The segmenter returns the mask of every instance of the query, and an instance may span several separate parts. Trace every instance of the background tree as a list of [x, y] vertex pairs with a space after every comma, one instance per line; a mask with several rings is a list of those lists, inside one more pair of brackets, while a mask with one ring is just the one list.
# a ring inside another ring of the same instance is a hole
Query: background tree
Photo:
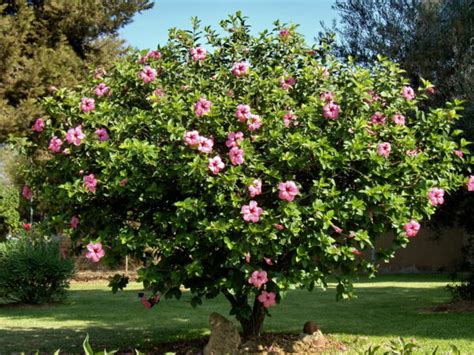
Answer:
[[149, 0], [113, 0], [107, 1], [93, 0], [2, 0], [0, 7], [0, 141], [4, 141], [10, 133], [22, 135], [31, 125], [34, 119], [42, 115], [38, 100], [56, 87], [71, 87], [83, 81], [90, 66], [108, 68], [111, 61], [124, 51], [123, 42], [117, 36], [118, 29], [130, 22], [135, 13], [151, 8], [154, 4]]

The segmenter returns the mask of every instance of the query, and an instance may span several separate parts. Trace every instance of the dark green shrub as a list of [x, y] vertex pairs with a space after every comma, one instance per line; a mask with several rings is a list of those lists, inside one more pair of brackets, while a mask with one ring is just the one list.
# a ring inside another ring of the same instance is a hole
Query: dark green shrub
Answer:
[[74, 272], [74, 264], [72, 259], [65, 258], [61, 255], [59, 243], [45, 240], [20, 239], [18, 240], [11, 240], [0, 244], [0, 297], [7, 301], [13, 301], [31, 304], [37, 304], [60, 301], [65, 297], [65, 290], [69, 285], [69, 280]]

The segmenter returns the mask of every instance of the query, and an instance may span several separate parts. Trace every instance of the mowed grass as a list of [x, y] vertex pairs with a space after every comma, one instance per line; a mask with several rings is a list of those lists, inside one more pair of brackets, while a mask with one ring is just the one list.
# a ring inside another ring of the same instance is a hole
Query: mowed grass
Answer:
[[[131, 284], [126, 291], [113, 295], [104, 282], [72, 284], [67, 302], [60, 305], [34, 306], [0, 306], [0, 353], [41, 351], [52, 352], [57, 349], [70, 353], [82, 351], [82, 342], [88, 332], [94, 349], [152, 349], [162, 342], [193, 338], [209, 334], [208, 317], [211, 312], [218, 312], [227, 316], [229, 307], [223, 297], [208, 301], [198, 308], [191, 308], [189, 295], [185, 293], [180, 301], [166, 299], [150, 310], [143, 308], [136, 294], [142, 288], [138, 283]], [[360, 279], [355, 285], [358, 298], [352, 301], [336, 302], [334, 286], [327, 291], [290, 291], [281, 304], [271, 309], [272, 317], [266, 319], [265, 331], [276, 332], [300, 332], [305, 321], [314, 319], [321, 327], [323, 332], [332, 334], [341, 340], [350, 342], [359, 337], [367, 337], [369, 343], [381, 343], [398, 337], [415, 338], [419, 344], [429, 349], [439, 346], [441, 350], [449, 350], [449, 344], [455, 344], [463, 353], [474, 354], [474, 313], [455, 314], [441, 313], [419, 313], [418, 308], [434, 306], [449, 300], [449, 294], [446, 290], [447, 277], [442, 275], [419, 276], [415, 275], [380, 276], [374, 280]]]

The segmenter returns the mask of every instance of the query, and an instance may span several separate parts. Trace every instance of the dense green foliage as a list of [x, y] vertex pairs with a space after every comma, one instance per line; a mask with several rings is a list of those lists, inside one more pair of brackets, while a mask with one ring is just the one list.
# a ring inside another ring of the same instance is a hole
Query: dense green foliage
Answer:
[[19, 195], [17, 189], [11, 185], [5, 184], [0, 180], [0, 241], [10, 232], [18, 230], [20, 224], [19, 203]]
[[[48, 117], [41, 131], [33, 133], [22, 149], [31, 162], [23, 171], [33, 192], [36, 209], [48, 211], [41, 225], [47, 232], [68, 229], [72, 217], [77, 216], [81, 223], [69, 230], [77, 242], [101, 241], [108, 261], [127, 253], [143, 258], [144, 264], [139, 275], [147, 287], [180, 298], [182, 285], [192, 290], [194, 306], [223, 292], [247, 334], [257, 334], [273, 295], [278, 303], [282, 292], [295, 287], [325, 287], [327, 276], [336, 276], [338, 297], [351, 296], [350, 276], [361, 271], [375, 272], [377, 265], [393, 256], [395, 248], [406, 245], [419, 229], [418, 222], [434, 213], [436, 203], [429, 197], [433, 190], [451, 192], [467, 182], [460, 172], [468, 155], [465, 142], [453, 128], [461, 106], [458, 100], [436, 109], [426, 108], [428, 82], [414, 92], [397, 65], [379, 58], [370, 68], [340, 62], [330, 55], [326, 43], [310, 49], [295, 30], [277, 24], [274, 30], [253, 38], [240, 14], [220, 23], [228, 35], [223, 38], [207, 27], [204, 34], [212, 53], [196, 58], [202, 35], [195, 20], [193, 31], [171, 30], [169, 44], [141, 58], [135, 54], [117, 63], [104, 79], [92, 78], [78, 90], [59, 90], [44, 102]], [[382, 249], [376, 245], [380, 232], [394, 231], [393, 249]], [[238, 105], [249, 105], [253, 116], [238, 117]], [[266, 272], [262, 285], [247, 280], [256, 272]], [[216, 171], [207, 165], [218, 156], [224, 164]], [[257, 178], [262, 182], [262, 192], [252, 195], [252, 188]], [[375, 248], [375, 263], [360, 252]], [[229, 142], [228, 133], [242, 131], [242, 138]], [[189, 142], [193, 130], [199, 132], [199, 143]], [[467, 157], [461, 160], [453, 151], [462, 150]], [[249, 213], [255, 201], [261, 209]], [[102, 256], [89, 249], [96, 262]], [[260, 297], [271, 297], [265, 304]]]
[[32, 122], [43, 113], [37, 99], [47, 95], [49, 91], [62, 87], [71, 87], [83, 81], [90, 66], [108, 67], [108, 63], [119, 54], [123, 52], [122, 41], [117, 38], [117, 30], [131, 21], [134, 13], [150, 8], [153, 4], [148, 0], [134, 0], [130, 1], [116, 0], [111, 1], [89, 0], [4, 0], [0, 5], [0, 142], [5, 140], [9, 133], [22, 134], [31, 127]]
[[69, 284], [69, 280], [72, 276], [74, 271], [74, 261], [65, 257], [61, 254], [59, 243], [50, 241], [23, 238], [18, 240], [11, 240], [0, 243], [0, 299], [5, 301], [26, 303], [29, 304], [39, 304], [60, 301], [65, 297], [65, 291]]

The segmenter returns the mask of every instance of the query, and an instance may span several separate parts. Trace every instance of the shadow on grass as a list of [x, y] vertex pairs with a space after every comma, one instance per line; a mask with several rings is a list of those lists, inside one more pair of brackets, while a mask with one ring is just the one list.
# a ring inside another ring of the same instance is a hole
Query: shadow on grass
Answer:
[[[72, 289], [66, 304], [34, 307], [26, 306], [0, 307], [0, 348], [3, 352], [40, 350], [49, 352], [59, 348], [71, 352], [80, 351], [85, 334], [89, 333], [92, 344], [98, 349], [118, 349], [125, 350], [131, 348], [148, 349], [161, 342], [200, 337], [208, 333], [208, 315], [215, 311], [227, 316], [229, 310], [227, 302], [221, 297], [204, 303], [198, 308], [191, 308], [189, 294], [184, 292], [181, 301], [164, 300], [150, 310], [144, 308], [139, 301], [136, 290], [127, 290], [114, 295], [106, 288], [98, 285], [96, 289]], [[310, 292], [304, 291], [291, 291], [279, 306], [271, 309], [272, 316], [266, 320], [265, 331], [280, 332], [300, 332], [303, 324], [308, 320], [315, 320], [325, 333], [331, 333], [386, 337], [390, 338], [407, 337], [474, 341], [474, 333], [469, 325], [474, 323], [474, 314], [418, 313], [419, 308], [432, 306], [448, 301], [449, 295], [444, 287], [414, 287], [413, 282], [408, 289], [402, 283], [393, 286], [362, 287], [356, 290], [359, 298], [348, 302], [335, 302], [335, 290]]]

